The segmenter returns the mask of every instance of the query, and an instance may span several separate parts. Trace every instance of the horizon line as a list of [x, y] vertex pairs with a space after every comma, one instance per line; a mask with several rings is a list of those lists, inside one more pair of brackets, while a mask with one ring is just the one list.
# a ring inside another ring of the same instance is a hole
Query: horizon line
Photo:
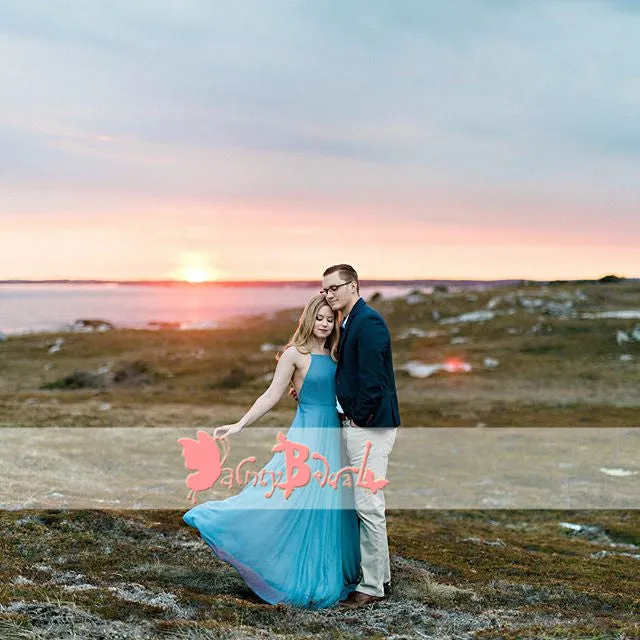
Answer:
[[[130, 280], [108, 279], [59, 278], [54, 279], [0, 279], [0, 284], [107, 284], [130, 285], [188, 285], [192, 286], [213, 285], [239, 286], [244, 285], [280, 285], [285, 284], [303, 286], [315, 286], [319, 279], [281, 280], [253, 279], [222, 279], [198, 281], [191, 281], [179, 279], [134, 279]], [[546, 279], [535, 279], [519, 277], [488, 279], [464, 278], [401, 278], [397, 279], [389, 278], [385, 279], [377, 278], [359, 279], [360, 284], [364, 286], [379, 285], [458, 283], [514, 283], [518, 282], [543, 284], [553, 282], [597, 282], [605, 278], [617, 278], [628, 281], [640, 280], [640, 277], [629, 277], [607, 274], [598, 278], [557, 278], [552, 280]]]

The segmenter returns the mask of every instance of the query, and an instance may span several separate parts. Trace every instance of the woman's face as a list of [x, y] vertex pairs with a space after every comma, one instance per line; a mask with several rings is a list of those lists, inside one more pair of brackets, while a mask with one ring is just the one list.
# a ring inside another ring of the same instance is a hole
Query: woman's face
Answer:
[[320, 339], [325, 339], [333, 332], [335, 317], [333, 310], [327, 305], [323, 305], [318, 311], [315, 318], [313, 332], [314, 336]]

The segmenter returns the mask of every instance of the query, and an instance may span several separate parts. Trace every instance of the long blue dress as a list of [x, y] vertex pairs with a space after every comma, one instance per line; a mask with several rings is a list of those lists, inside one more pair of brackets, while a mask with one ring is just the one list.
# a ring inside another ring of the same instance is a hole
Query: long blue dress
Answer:
[[[341, 432], [335, 404], [335, 364], [329, 355], [311, 354], [311, 364], [298, 397], [298, 407], [294, 420], [286, 434], [288, 440], [302, 444], [309, 448], [309, 465], [312, 477], [306, 485], [293, 490], [288, 499], [284, 498], [285, 491], [277, 488], [269, 499], [265, 497], [265, 491], [272, 492], [274, 486], [261, 486], [260, 482], [247, 484], [240, 493], [221, 501], [211, 501], [195, 506], [182, 516], [188, 525], [198, 529], [202, 537], [218, 557], [234, 566], [251, 589], [265, 601], [315, 609], [330, 607], [346, 597], [358, 585], [360, 574], [359, 524], [353, 502], [353, 490], [344, 479], [352, 474], [340, 476], [335, 489], [314, 479], [313, 472], [320, 471], [326, 478], [326, 466], [319, 460], [312, 460], [312, 452], [320, 452], [326, 459], [332, 474], [346, 466], [341, 444]], [[282, 472], [285, 479], [285, 454], [277, 451], [265, 467], [265, 471]]]

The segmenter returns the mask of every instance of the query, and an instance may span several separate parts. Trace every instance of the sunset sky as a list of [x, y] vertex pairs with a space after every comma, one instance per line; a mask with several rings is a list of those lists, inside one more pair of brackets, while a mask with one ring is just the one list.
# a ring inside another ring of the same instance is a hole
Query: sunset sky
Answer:
[[314, 279], [331, 263], [350, 261], [364, 278], [595, 278], [610, 273], [640, 278], [640, 2], [633, 0], [348, 0], [235, 0], [115, 0], [0, 0], [0, 279], [96, 278], [101, 279]]

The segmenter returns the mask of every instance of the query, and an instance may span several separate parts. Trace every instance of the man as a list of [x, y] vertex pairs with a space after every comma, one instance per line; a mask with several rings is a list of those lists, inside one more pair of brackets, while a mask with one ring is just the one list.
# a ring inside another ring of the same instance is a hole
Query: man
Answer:
[[[344, 314], [336, 373], [337, 406], [343, 427], [342, 434], [349, 465], [359, 467], [363, 461], [367, 442], [372, 443], [365, 465], [374, 472], [375, 479], [386, 479], [388, 459], [394, 443], [400, 418], [394, 375], [389, 331], [381, 315], [366, 304], [359, 294], [358, 276], [352, 265], [340, 264], [326, 269], [323, 275], [322, 291], [331, 309]], [[355, 486], [354, 491], [355, 506], [360, 522], [360, 542], [362, 577], [356, 589], [347, 599], [340, 602], [341, 606], [358, 607], [380, 601], [384, 596], [384, 587], [391, 579], [385, 512], [384, 494], [380, 488], [374, 493], [368, 488]]]

